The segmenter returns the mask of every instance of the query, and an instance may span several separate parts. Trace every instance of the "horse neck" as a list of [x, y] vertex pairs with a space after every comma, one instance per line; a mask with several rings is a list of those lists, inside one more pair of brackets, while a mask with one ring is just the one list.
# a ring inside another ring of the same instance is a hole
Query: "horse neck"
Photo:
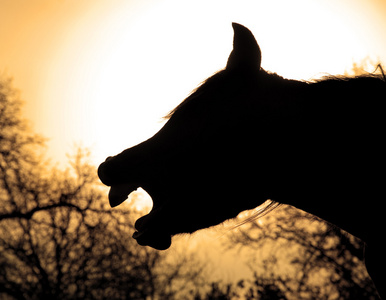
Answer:
[[371, 99], [365, 103], [363, 99], [350, 98], [346, 101], [339, 99], [329, 100], [329, 105], [318, 107], [322, 102], [319, 98], [319, 104], [311, 105], [305, 110], [310, 113], [292, 127], [288, 126], [283, 132], [283, 144], [275, 143], [273, 151], [274, 169], [271, 173], [273, 185], [271, 188], [273, 200], [292, 205], [321, 218], [364, 240], [374, 232], [374, 227], [379, 226], [379, 222], [383, 219], [379, 207], [385, 200], [383, 188], [384, 180], [383, 170], [385, 166], [384, 154], [383, 131], [384, 125], [383, 108], [378, 108]]
[[[324, 162], [317, 166], [308, 161], [309, 166], [294, 168], [293, 172], [287, 173], [285, 172], [276, 178], [275, 184], [281, 188], [273, 189], [271, 198], [276, 201], [291, 205], [314, 215], [325, 220], [358, 237], [365, 241], [377, 238], [372, 235], [377, 232], [376, 227], [381, 226], [380, 222], [384, 218], [382, 210], [380, 206], [385, 200], [385, 195], [382, 189], [384, 178], [380, 169], [382, 165], [380, 162], [377, 168], [374, 161], [367, 164], [352, 163], [350, 167], [345, 162], [340, 167], [330, 163]], [[339, 164], [339, 160], [335, 162]]]

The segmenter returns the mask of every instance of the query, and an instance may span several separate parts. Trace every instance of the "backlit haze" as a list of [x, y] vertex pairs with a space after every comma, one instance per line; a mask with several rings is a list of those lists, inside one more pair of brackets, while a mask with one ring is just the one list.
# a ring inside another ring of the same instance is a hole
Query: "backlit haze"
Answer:
[[[33, 123], [34, 131], [48, 138], [48, 154], [54, 162], [66, 163], [66, 153], [73, 153], [76, 145], [90, 148], [92, 155], [91, 160], [97, 165], [106, 158], [149, 138], [159, 130], [163, 124], [162, 117], [182, 101], [198, 84], [217, 71], [225, 67], [233, 42], [232, 21], [246, 26], [253, 32], [262, 51], [262, 67], [285, 77], [306, 80], [330, 74], [342, 74], [364, 60], [386, 64], [386, 0], [283, 0], [279, 1], [247, 0], [232, 1], [224, 0], [113, 0], [0, 0], [0, 74], [13, 78], [14, 87], [18, 88], [25, 103], [23, 115]], [[375, 71], [373, 67], [366, 71]]]
[[231, 22], [238, 22], [250, 28], [261, 47], [263, 56], [262, 66], [285, 77], [299, 79], [309, 79], [322, 76], [326, 73], [341, 74], [351, 68], [352, 64], [369, 57], [374, 61], [386, 61], [386, 2], [381, 0], [334, 1], [330, 0], [316, 1], [205, 1], [139, 1], [100, 1], [96, 0], [70, 1], [17, 0], [13, 1], [0, 1], [0, 72], [14, 78], [14, 86], [21, 90], [22, 97], [25, 102], [25, 116], [33, 122], [35, 130], [49, 138], [49, 155], [56, 161], [66, 161], [65, 153], [72, 153], [75, 144], [91, 148], [93, 161], [97, 164], [104, 159], [152, 136], [162, 125], [162, 117], [179, 103], [203, 80], [225, 66], [227, 58], [232, 48], [233, 35]]

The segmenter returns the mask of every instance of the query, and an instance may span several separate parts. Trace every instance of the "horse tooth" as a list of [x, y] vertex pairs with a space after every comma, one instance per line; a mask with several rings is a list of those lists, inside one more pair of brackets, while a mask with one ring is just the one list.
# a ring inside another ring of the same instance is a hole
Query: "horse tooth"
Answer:
[[129, 194], [137, 189], [138, 186], [133, 184], [119, 184], [115, 185], [112, 185], [109, 192], [109, 200], [111, 207], [113, 207], [117, 206], [127, 199]]
[[135, 231], [132, 236], [135, 240], [136, 239], [142, 236], [144, 232], [141, 232]]

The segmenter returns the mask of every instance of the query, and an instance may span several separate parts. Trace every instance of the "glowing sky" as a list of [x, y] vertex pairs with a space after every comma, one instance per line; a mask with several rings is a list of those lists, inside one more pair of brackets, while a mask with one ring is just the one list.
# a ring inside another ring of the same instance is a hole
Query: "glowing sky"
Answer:
[[181, 101], [197, 84], [224, 66], [232, 46], [232, 33], [231, 22], [239, 22], [252, 30], [262, 50], [264, 68], [289, 78], [306, 79], [320, 76], [324, 73], [342, 73], [356, 62], [368, 57], [375, 61], [386, 63], [386, 0], [275, 0], [271, 1], [255, 0], [246, 1], [208, 0], [183, 1], [173, 0], [116, 0], [112, 1], [94, 0], [0, 0], [0, 73], [14, 78], [14, 86], [21, 90], [21, 94], [26, 103], [25, 114], [35, 125], [35, 130], [49, 138], [49, 154], [59, 161], [65, 159], [65, 153], [72, 151], [74, 142], [91, 148], [96, 163], [105, 158], [150, 137], [162, 126], [161, 117]]

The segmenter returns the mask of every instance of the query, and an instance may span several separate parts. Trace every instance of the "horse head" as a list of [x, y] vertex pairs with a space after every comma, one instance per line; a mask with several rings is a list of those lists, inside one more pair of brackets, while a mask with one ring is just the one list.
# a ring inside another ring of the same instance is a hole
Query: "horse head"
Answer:
[[[167, 249], [171, 244], [171, 236], [181, 233], [190, 233], [200, 229], [215, 225], [234, 217], [241, 211], [255, 207], [270, 197], [270, 175], [276, 168], [266, 167], [269, 162], [265, 160], [269, 151], [271, 156], [273, 149], [267, 146], [255, 143], [259, 140], [272, 141], [276, 138], [262, 129], [267, 123], [263, 116], [270, 115], [278, 115], [276, 102], [263, 95], [267, 89], [272, 93], [287, 93], [275, 88], [277, 82], [285, 82], [281, 77], [265, 82], [266, 73], [261, 67], [261, 51], [252, 33], [246, 28], [233, 22], [234, 36], [233, 49], [229, 57], [225, 68], [208, 79], [167, 116], [168, 120], [161, 130], [149, 139], [113, 157], [109, 157], [99, 166], [98, 174], [102, 182], [111, 187], [109, 197], [111, 206], [116, 206], [125, 200], [130, 193], [140, 187], [146, 190], [153, 200], [153, 207], [150, 213], [138, 219], [135, 224], [136, 231], [133, 236], [140, 245], [147, 245], [157, 249]], [[256, 100], [256, 92], [261, 96]]]

